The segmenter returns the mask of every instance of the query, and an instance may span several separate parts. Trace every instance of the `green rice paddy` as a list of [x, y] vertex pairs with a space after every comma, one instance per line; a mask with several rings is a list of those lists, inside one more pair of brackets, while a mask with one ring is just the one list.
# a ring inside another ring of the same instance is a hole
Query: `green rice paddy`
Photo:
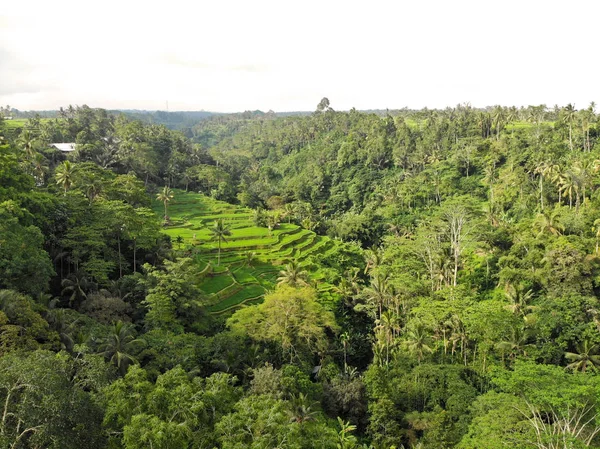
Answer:
[[[208, 296], [209, 301], [208, 312], [215, 314], [228, 313], [243, 305], [255, 304], [261, 301], [265, 293], [275, 287], [278, 274], [284, 264], [296, 259], [301, 263], [310, 255], [317, 255], [333, 248], [337, 243], [327, 237], [320, 236], [295, 224], [283, 223], [271, 231], [266, 228], [256, 226], [253, 220], [254, 210], [229, 204], [198, 193], [188, 193], [175, 189], [173, 199], [168, 205], [169, 224], [165, 226], [163, 232], [171, 237], [173, 247], [184, 252], [193, 250], [195, 261], [198, 267], [199, 284], [202, 291]], [[221, 263], [217, 265], [218, 246], [216, 242], [212, 241], [209, 229], [216, 219], [223, 219], [232, 233], [221, 245]], [[154, 210], [161, 218], [164, 213], [163, 203], [154, 202]], [[322, 273], [315, 271], [309, 273], [311, 280], [322, 280]], [[328, 291], [332, 286], [324, 282], [319, 282], [319, 290]]]

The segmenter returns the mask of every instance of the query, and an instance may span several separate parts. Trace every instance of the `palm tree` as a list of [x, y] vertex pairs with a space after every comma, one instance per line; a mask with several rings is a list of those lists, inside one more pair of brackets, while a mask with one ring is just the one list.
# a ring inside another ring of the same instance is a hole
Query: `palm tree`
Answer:
[[580, 205], [579, 204], [579, 192], [580, 182], [576, 175], [573, 171], [568, 170], [563, 173], [560, 182], [560, 189], [563, 194], [568, 194], [569, 200], [569, 208], [572, 208], [572, 204], [573, 194], [577, 195], [576, 196], [576, 206]]
[[573, 121], [575, 120], [577, 112], [574, 107], [570, 102], [563, 110], [562, 122], [568, 124], [569, 130], [569, 142], [570, 150], [573, 151], [572, 129]]
[[596, 172], [600, 162], [599, 160], [591, 160], [578, 160], [573, 163], [572, 170], [575, 175], [582, 193], [582, 200], [585, 201], [586, 195], [587, 187], [593, 187], [593, 173]]
[[301, 226], [305, 229], [313, 231], [320, 225], [320, 221], [314, 221], [309, 218], [306, 218], [301, 221]]
[[365, 258], [366, 264], [364, 274], [370, 273], [380, 265], [382, 257], [380, 251], [374, 246], [373, 248], [365, 250]]
[[347, 351], [348, 347], [351, 337], [349, 333], [347, 332], [343, 332], [340, 336], [340, 340], [342, 344], [343, 349], [344, 361], [344, 372], [346, 372], [347, 368]]
[[284, 209], [283, 216], [288, 219], [288, 223], [291, 223], [292, 217], [293, 219], [296, 213], [296, 206], [291, 203], [287, 203], [284, 205]]
[[71, 307], [75, 304], [87, 299], [87, 291], [95, 290], [97, 286], [86, 277], [85, 273], [79, 272], [71, 274], [66, 278], [61, 281], [62, 290], [61, 295], [69, 294], [69, 306]]
[[430, 337], [424, 324], [419, 322], [408, 330], [406, 334], [406, 340], [402, 343], [411, 354], [416, 355], [419, 365], [426, 353], [433, 353], [433, 349], [430, 345]]
[[501, 107], [503, 106], [496, 106], [493, 111], [492, 114], [493, 123], [495, 124], [496, 130], [496, 139], [499, 140], [500, 136], [500, 130], [504, 123], [506, 114], [505, 113], [504, 108]]
[[524, 324], [523, 326], [511, 328], [511, 336], [506, 340], [498, 342], [496, 346], [502, 353], [503, 359], [506, 354], [508, 354], [511, 361], [518, 355], [527, 355], [527, 349], [534, 346], [532, 344], [528, 344], [527, 342], [530, 336], [530, 332], [528, 332]]
[[544, 201], [543, 182], [545, 177], [551, 176], [553, 164], [549, 161], [545, 161], [535, 168], [534, 172], [539, 175], [539, 179], [540, 201], [540, 206], [543, 211], [544, 208]]
[[596, 219], [594, 222], [592, 230], [595, 231], [596, 244], [595, 245], [595, 253], [597, 256], [599, 251], [600, 235], [600, 219]]
[[567, 368], [576, 371], [585, 372], [589, 368], [595, 371], [597, 367], [600, 367], [600, 356], [598, 353], [599, 346], [596, 344], [592, 344], [589, 339], [585, 339], [584, 341], [576, 346], [577, 352], [565, 352], [565, 358], [572, 363], [567, 365]]
[[295, 261], [293, 261], [285, 266], [285, 269], [280, 271], [277, 280], [277, 285], [290, 285], [291, 287], [295, 287], [304, 286], [308, 285], [308, 273], [304, 270], [302, 270], [300, 265]]
[[221, 248], [222, 242], [227, 242], [226, 236], [230, 236], [231, 234], [229, 227], [224, 224], [224, 220], [222, 219], [215, 220], [214, 224], [209, 230], [212, 236], [211, 241], [216, 241], [218, 245], [218, 256], [217, 265], [220, 265], [220, 258]]
[[588, 109], [583, 110], [579, 111], [579, 117], [582, 129], [583, 139], [583, 147], [585, 152], [591, 152], [590, 137], [590, 126], [594, 118], [594, 114], [590, 106]]
[[103, 187], [102, 183], [98, 178], [94, 178], [87, 181], [84, 186], [82, 186], [86, 196], [88, 198], [90, 205], [92, 204], [97, 197], [101, 194]]
[[296, 423], [300, 425], [304, 424], [305, 422], [314, 421], [318, 413], [311, 408], [317, 403], [309, 403], [308, 396], [300, 392], [297, 396], [293, 394], [289, 402], [290, 404], [289, 416], [290, 414], [290, 422]]
[[180, 235], [178, 235], [175, 240], [175, 241], [178, 245], [178, 249], [181, 249], [181, 245], [183, 244], [184, 240], [182, 236]]
[[356, 426], [351, 424], [350, 421], [346, 422], [341, 419], [343, 418], [337, 417], [338, 423], [340, 427], [338, 434], [338, 438], [337, 449], [348, 449], [356, 447], [356, 439], [351, 433], [356, 430]]
[[75, 325], [79, 320], [79, 318], [72, 320], [70, 320], [66, 309], [61, 308], [59, 309], [55, 309], [49, 310], [46, 318], [52, 329], [58, 333], [62, 349], [63, 349], [70, 353], [73, 351], [75, 343], [74, 337]]
[[244, 258], [242, 266], [245, 267], [251, 267], [253, 266], [256, 259], [257, 253], [252, 251], [248, 251], [244, 254]]
[[379, 274], [376, 277], [372, 278], [370, 286], [364, 289], [363, 291], [366, 296], [367, 301], [376, 306], [378, 310], [378, 314], [375, 318], [380, 319], [383, 311], [383, 307], [388, 304], [389, 300], [391, 297], [391, 291], [389, 283], [389, 276], [383, 276]]
[[380, 319], [376, 321], [377, 327], [376, 327], [378, 339], [383, 342], [386, 352], [386, 366], [389, 362], [390, 347], [393, 345], [396, 336], [400, 331], [400, 323], [399, 316], [389, 310], [385, 310], [382, 314]]
[[36, 140], [34, 136], [33, 137], [28, 129], [23, 130], [18, 139], [18, 143], [22, 148], [24, 152], [27, 159], [33, 159], [36, 153], [35, 148], [36, 144]]
[[68, 160], [56, 168], [56, 184], [62, 186], [64, 190], [64, 195], [74, 184], [74, 175], [76, 170], [76, 166], [72, 164]]
[[509, 301], [510, 303], [507, 307], [512, 313], [518, 316], [522, 316], [525, 320], [527, 317], [527, 313], [534, 311], [536, 307], [528, 304], [534, 296], [532, 290], [527, 290], [521, 285], [514, 286], [513, 284], [506, 284], [505, 296]]
[[134, 356], [130, 354], [138, 347], [145, 344], [144, 339], [135, 339], [131, 327], [120, 321], [114, 323], [110, 333], [104, 341], [102, 351], [107, 359], [117, 367], [122, 374], [126, 373], [128, 366], [132, 363], [138, 363]]
[[267, 227], [269, 231], [269, 237], [273, 236], [272, 235], [272, 231], [279, 226], [279, 214], [276, 210], [272, 212], [268, 213], [266, 217], [266, 221]]
[[357, 281], [358, 277], [359, 268], [355, 268], [352, 270], [347, 270], [345, 273], [345, 277], [342, 278], [337, 286], [334, 287], [334, 291], [340, 295], [348, 305], [352, 301], [359, 291], [359, 285]]
[[165, 222], [168, 218], [167, 211], [167, 206], [170, 201], [174, 198], [174, 195], [171, 189], [167, 186], [165, 186], [161, 192], [157, 194], [157, 195], [156, 199], [164, 204], [164, 216]]
[[38, 185], [43, 185], [45, 181], [45, 174], [48, 170], [48, 166], [45, 164], [46, 160], [42, 154], [36, 153], [33, 157], [31, 161], [33, 166], [34, 175], [36, 179]]
[[554, 236], [560, 236], [565, 229], [564, 225], [560, 224], [560, 216], [559, 211], [555, 209], [551, 211], [545, 210], [538, 214], [535, 219], [534, 223], [539, 229], [538, 238], [546, 234], [550, 234]]
[[490, 204], [494, 204], [494, 184], [497, 176], [496, 169], [496, 163], [494, 162], [487, 165], [484, 169], [484, 181], [488, 184], [489, 188], [489, 200]]
[[469, 341], [469, 337], [465, 326], [460, 317], [456, 314], [452, 314], [448, 320], [443, 323], [446, 328], [450, 331], [449, 342], [452, 346], [451, 353], [453, 357], [458, 347], [461, 354], [464, 365], [467, 366], [467, 360]]

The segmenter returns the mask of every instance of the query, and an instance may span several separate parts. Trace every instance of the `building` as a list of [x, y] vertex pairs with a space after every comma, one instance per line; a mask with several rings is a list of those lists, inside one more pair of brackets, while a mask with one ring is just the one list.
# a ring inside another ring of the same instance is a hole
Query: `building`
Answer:
[[75, 151], [76, 147], [76, 143], [52, 143], [49, 145], [63, 152], [70, 152]]

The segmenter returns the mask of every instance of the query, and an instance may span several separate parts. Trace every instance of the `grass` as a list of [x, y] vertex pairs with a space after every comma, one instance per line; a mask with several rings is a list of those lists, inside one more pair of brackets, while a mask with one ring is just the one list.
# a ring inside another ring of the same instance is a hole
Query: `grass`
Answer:
[[[15, 129], [24, 128], [27, 123], [28, 119], [12, 119], [10, 120], [4, 120], [3, 122], [5, 125], [7, 129], [12, 130], [10, 129]], [[40, 122], [45, 122], [51, 119], [47, 118], [42, 118], [41, 117]]]
[[28, 120], [22, 119], [14, 119], [12, 120], [4, 120], [4, 123], [7, 129], [12, 129], [23, 128]]
[[218, 292], [232, 285], [233, 285], [234, 281], [229, 274], [224, 274], [216, 276], [207, 276], [204, 280], [200, 286], [201, 290], [208, 294], [213, 294]]
[[252, 273], [252, 269], [248, 268], [239, 268], [232, 273], [236, 281], [241, 284], [254, 283], [258, 282], [256, 278]]
[[217, 312], [222, 312], [229, 309], [237, 306], [247, 300], [252, 299], [256, 299], [264, 295], [265, 291], [263, 287], [259, 285], [253, 284], [239, 291], [233, 295], [208, 308], [209, 311], [214, 313]]

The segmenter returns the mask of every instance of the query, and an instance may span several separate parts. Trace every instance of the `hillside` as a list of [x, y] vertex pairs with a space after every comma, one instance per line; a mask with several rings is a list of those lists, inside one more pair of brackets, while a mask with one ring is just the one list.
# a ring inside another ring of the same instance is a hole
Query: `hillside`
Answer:
[[[170, 237], [174, 247], [186, 254], [192, 255], [197, 265], [201, 290], [208, 294], [210, 303], [208, 310], [213, 313], [231, 312], [241, 305], [259, 303], [267, 291], [275, 287], [279, 273], [287, 263], [294, 261], [301, 267], [307, 266], [307, 281], [316, 285], [319, 292], [328, 293], [333, 286], [327, 282], [326, 274], [319, 270], [319, 258], [335, 251], [340, 243], [291, 223], [278, 223], [272, 231], [265, 227], [256, 226], [253, 219], [254, 211], [210, 198], [201, 194], [176, 191], [173, 200], [169, 202], [169, 224], [164, 226], [163, 232]], [[231, 233], [221, 245], [219, 261], [218, 243], [211, 238], [210, 225], [217, 220], [222, 220]], [[154, 209], [159, 216], [164, 213], [162, 204], [155, 202]]]
[[[357, 449], [424, 448], [490, 449], [544, 447], [597, 447], [600, 443], [600, 121], [593, 104], [586, 108], [533, 106], [475, 109], [466, 104], [442, 110], [398, 111], [388, 114], [334, 111], [323, 98], [314, 114], [293, 116], [254, 113], [211, 117], [182, 132], [84, 106], [64, 110], [61, 117], [0, 122], [0, 395], [7, 419], [0, 421], [0, 447], [80, 449], [207, 448]], [[55, 141], [77, 142], [77, 150], [66, 154], [47, 148]]]

